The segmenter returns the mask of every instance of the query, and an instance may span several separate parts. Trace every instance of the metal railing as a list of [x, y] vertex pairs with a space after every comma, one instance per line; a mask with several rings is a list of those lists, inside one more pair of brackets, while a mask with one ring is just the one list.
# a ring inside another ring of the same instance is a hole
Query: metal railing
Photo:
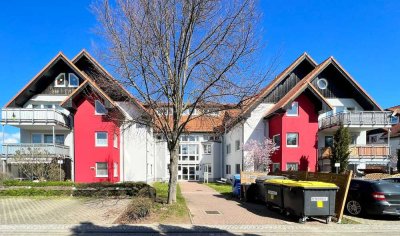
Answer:
[[33, 125], [52, 124], [61, 125], [67, 127], [71, 126], [68, 117], [60, 111], [56, 109], [47, 109], [25, 108], [2, 108], [2, 115], [1, 124], [18, 125]]
[[349, 112], [333, 114], [333, 115], [322, 118], [319, 121], [319, 129], [323, 129], [338, 126], [341, 124], [345, 125], [368, 126], [373, 126], [377, 125], [382, 126], [389, 126], [393, 124], [391, 116], [392, 112], [382, 111], [362, 111], [358, 112]]
[[17, 154], [29, 156], [30, 155], [34, 156], [35, 155], [41, 155], [59, 157], [68, 157], [69, 155], [69, 147], [64, 145], [56, 144], [38, 143], [40, 144], [34, 143], [19, 143], [17, 144], [3, 144], [2, 147], [2, 155], [6, 158], [15, 156]]
[[[352, 145], [349, 147], [350, 151], [350, 158], [387, 158], [390, 154], [390, 148], [388, 145], [376, 144], [378, 145], [372, 144], [374, 145]], [[328, 159], [331, 157], [332, 153], [332, 149], [329, 147], [323, 147], [325, 148], [321, 148], [319, 154], [321, 159]]]

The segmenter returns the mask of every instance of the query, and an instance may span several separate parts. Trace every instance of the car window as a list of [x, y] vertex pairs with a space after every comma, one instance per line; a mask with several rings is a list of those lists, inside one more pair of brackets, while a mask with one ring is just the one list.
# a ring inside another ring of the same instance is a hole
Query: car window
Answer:
[[380, 181], [373, 185], [373, 190], [377, 192], [382, 192], [399, 193], [400, 195], [400, 184], [398, 183], [386, 181]]

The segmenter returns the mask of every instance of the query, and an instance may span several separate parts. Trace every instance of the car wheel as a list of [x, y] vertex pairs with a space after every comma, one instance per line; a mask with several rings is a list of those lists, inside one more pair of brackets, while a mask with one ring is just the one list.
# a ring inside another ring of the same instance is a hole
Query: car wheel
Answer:
[[349, 214], [354, 216], [358, 216], [361, 215], [362, 211], [362, 207], [360, 203], [356, 200], [352, 200], [348, 201], [346, 205], [346, 209]]

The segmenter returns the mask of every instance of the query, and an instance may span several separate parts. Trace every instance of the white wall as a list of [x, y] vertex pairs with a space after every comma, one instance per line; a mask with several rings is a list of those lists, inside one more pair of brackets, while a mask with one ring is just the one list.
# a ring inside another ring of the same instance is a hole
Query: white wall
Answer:
[[[236, 174], [236, 164], [240, 164], [242, 168], [242, 160], [243, 138], [243, 125], [242, 123], [238, 123], [224, 135], [224, 139], [223, 146], [221, 147], [224, 154], [224, 158], [223, 175], [226, 178], [230, 178], [233, 176], [232, 175]], [[241, 146], [239, 150], [235, 150], [235, 143], [237, 139], [240, 142]], [[226, 165], [230, 165], [231, 167], [231, 174], [226, 174]], [[231, 151], [228, 155], [227, 150], [227, 145], [229, 145], [229, 143], [231, 147]]]
[[257, 140], [261, 141], [266, 135], [268, 131], [266, 128], [265, 122], [264, 118], [268, 111], [272, 108], [274, 104], [268, 103], [261, 103], [252, 111], [250, 116], [246, 121], [244, 124], [244, 144], [245, 144], [250, 140]]

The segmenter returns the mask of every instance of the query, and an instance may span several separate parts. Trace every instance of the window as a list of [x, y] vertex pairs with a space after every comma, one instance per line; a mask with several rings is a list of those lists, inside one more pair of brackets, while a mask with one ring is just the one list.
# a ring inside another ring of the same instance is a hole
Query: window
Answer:
[[298, 116], [298, 102], [294, 102], [290, 105], [292, 106], [287, 110], [286, 115], [289, 116]]
[[328, 85], [328, 81], [324, 78], [321, 78], [317, 80], [317, 86], [322, 90], [326, 89]]
[[79, 85], [79, 80], [77, 76], [73, 73], [69, 73], [69, 87], [78, 87]]
[[194, 142], [199, 140], [199, 137], [195, 135], [184, 135], [180, 137], [180, 141], [187, 142]]
[[32, 134], [32, 143], [42, 143], [42, 135], [40, 134]]
[[95, 132], [95, 146], [98, 147], [107, 147], [108, 145], [108, 133], [106, 132]]
[[107, 111], [105, 107], [99, 100], [95, 100], [95, 115], [104, 115], [108, 112]]
[[352, 145], [356, 145], [357, 143], [358, 133], [350, 133], [351, 139], [351, 143]]
[[46, 104], [44, 105], [43, 105], [45, 109], [53, 109], [53, 104]]
[[278, 135], [274, 135], [272, 139], [273, 139], [273, 141], [275, 144], [275, 146], [280, 147], [281, 145], [281, 139], [280, 134], [276, 134]]
[[286, 167], [287, 171], [298, 171], [298, 163], [287, 163]]
[[273, 163], [272, 168], [273, 172], [279, 172], [280, 170], [280, 163]]
[[113, 164], [113, 177], [118, 177], [118, 164], [119, 163], [115, 162]]
[[241, 165], [240, 164], [236, 164], [236, 174], [240, 174], [241, 170]]
[[229, 145], [226, 145], [226, 153], [229, 154], [231, 153], [231, 144], [227, 144]]
[[108, 166], [106, 162], [97, 162], [96, 165], [96, 177], [108, 177]]
[[204, 172], [208, 172], [210, 176], [212, 172], [212, 165], [208, 163], [204, 165]]
[[231, 166], [230, 165], [226, 165], [226, 174], [231, 174]]
[[203, 150], [204, 154], [211, 154], [212, 152], [212, 148], [211, 144], [203, 144]]
[[117, 134], [114, 134], [113, 141], [114, 148], [118, 148], [118, 138]]
[[236, 140], [235, 143], [235, 148], [236, 152], [238, 150], [240, 150], [240, 140]]
[[333, 147], [333, 136], [325, 136], [325, 147]]
[[39, 109], [42, 107], [40, 105], [36, 104], [32, 104], [32, 108], [35, 109]]
[[64, 87], [66, 86], [65, 77], [65, 73], [62, 73], [58, 75], [55, 80], [55, 87]]
[[[60, 144], [63, 145], [64, 143], [64, 135], [56, 134], [55, 137], [55, 142], [56, 144]], [[53, 143], [53, 135], [51, 134], [44, 134], [44, 143]]]
[[289, 147], [297, 147], [298, 145], [298, 133], [287, 133], [287, 142], [286, 146]]
[[199, 160], [199, 145], [195, 144], [182, 144], [180, 145], [179, 156], [179, 160], [182, 161], [195, 161]]

